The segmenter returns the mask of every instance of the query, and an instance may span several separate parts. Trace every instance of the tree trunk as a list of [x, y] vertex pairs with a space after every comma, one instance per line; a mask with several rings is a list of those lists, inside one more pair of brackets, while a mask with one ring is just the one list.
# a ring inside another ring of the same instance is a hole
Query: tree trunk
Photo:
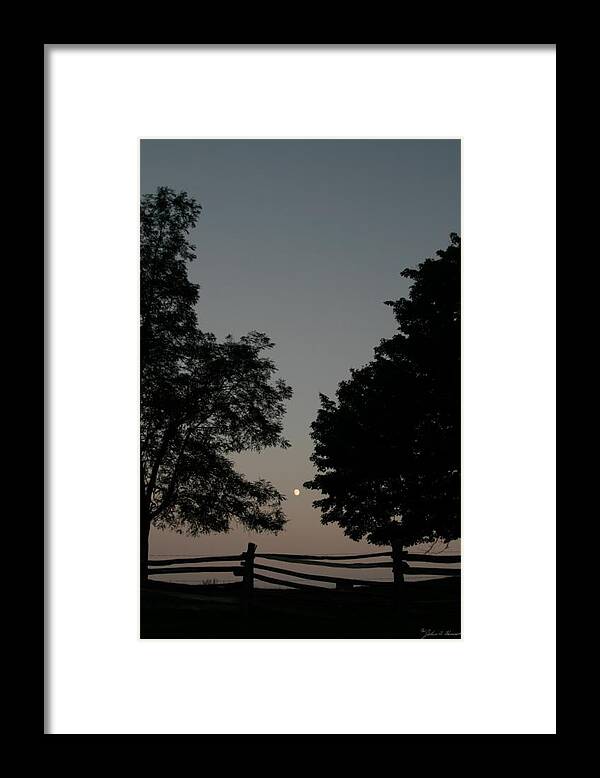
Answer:
[[393, 535], [390, 542], [392, 549], [392, 559], [394, 586], [394, 603], [396, 608], [400, 610], [404, 605], [405, 588], [404, 575], [404, 541], [401, 531], [396, 530]]
[[147, 503], [144, 486], [142, 477], [141, 489], [140, 510], [140, 582], [142, 586], [148, 579], [148, 564], [149, 542], [149, 536], [151, 524], [150, 511], [150, 507]]
[[148, 562], [149, 542], [150, 522], [149, 517], [144, 516], [144, 511], [142, 511], [140, 526], [140, 582], [143, 584], [148, 580]]

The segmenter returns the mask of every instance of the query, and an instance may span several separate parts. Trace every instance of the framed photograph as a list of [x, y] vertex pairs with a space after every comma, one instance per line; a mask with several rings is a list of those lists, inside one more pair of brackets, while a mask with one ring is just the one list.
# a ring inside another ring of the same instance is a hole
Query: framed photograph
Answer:
[[[407, 638], [460, 637], [460, 140], [279, 140], [141, 140], [141, 330], [141, 636], [159, 638]], [[421, 250], [420, 261], [402, 260]]]
[[[49, 44], [45, 45], [50, 372], [48, 377], [50, 473], [47, 504], [47, 734], [555, 734], [555, 426], [555, 45], [383, 45]], [[261, 687], [251, 719], [227, 701], [247, 683]], [[276, 714], [283, 688], [300, 703], [284, 717]], [[453, 708], [429, 704], [441, 689]], [[393, 705], [400, 692], [410, 705]]]

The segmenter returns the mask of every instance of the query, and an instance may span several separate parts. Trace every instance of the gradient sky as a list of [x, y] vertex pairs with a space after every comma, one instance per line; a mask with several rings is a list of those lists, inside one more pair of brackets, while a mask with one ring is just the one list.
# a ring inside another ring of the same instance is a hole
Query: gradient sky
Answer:
[[[188, 267], [191, 280], [201, 285], [198, 312], [200, 327], [221, 337], [257, 330], [266, 333], [276, 345], [271, 354], [282, 376], [295, 390], [285, 418], [285, 435], [293, 445], [286, 451], [272, 449], [235, 458], [240, 469], [250, 477], [265, 477], [287, 496], [285, 508], [289, 521], [281, 534], [254, 536], [237, 527], [226, 535], [211, 535], [192, 539], [169, 532], [151, 531], [150, 555], [239, 552], [252, 539], [261, 550], [312, 553], [377, 550], [367, 544], [350, 541], [337, 526], [323, 526], [311, 503], [320, 495], [306, 491], [301, 484], [312, 477], [310, 426], [319, 407], [318, 392], [333, 396], [339, 381], [349, 376], [349, 369], [367, 364], [380, 340], [396, 332], [392, 310], [382, 302], [406, 295], [409, 286], [399, 273], [448, 245], [450, 232], [460, 232], [460, 140], [141, 140], [141, 193], [150, 193], [160, 185], [186, 191], [204, 207], [192, 237], [199, 258]], [[292, 495], [296, 486], [302, 491], [299, 497]]]

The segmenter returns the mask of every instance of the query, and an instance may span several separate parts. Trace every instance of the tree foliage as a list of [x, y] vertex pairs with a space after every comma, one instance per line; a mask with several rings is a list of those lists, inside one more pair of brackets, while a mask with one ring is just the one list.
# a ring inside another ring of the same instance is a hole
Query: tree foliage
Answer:
[[153, 194], [144, 195], [141, 204], [141, 488], [142, 543], [151, 523], [190, 534], [228, 531], [232, 519], [254, 532], [279, 531], [286, 521], [281, 505], [284, 498], [267, 480], [252, 482], [236, 471], [229, 456], [242, 451], [289, 445], [282, 435], [282, 419], [292, 390], [281, 380], [274, 380], [275, 364], [265, 353], [275, 345], [263, 334], [254, 331], [236, 340], [230, 336], [220, 343], [213, 334], [199, 330], [195, 308], [199, 298], [199, 287], [188, 279], [187, 264], [195, 259], [195, 248], [188, 239], [202, 209], [189, 195], [162, 186]]
[[408, 297], [385, 303], [392, 307], [398, 326], [397, 334], [380, 342], [373, 360], [361, 369], [351, 370], [350, 378], [340, 383], [334, 401], [321, 394], [321, 406], [311, 427], [314, 444], [312, 459], [318, 474], [304, 486], [321, 491], [324, 496], [313, 504], [322, 511], [322, 523], [338, 523], [353, 540], [365, 538], [374, 544], [387, 543], [400, 536], [406, 545], [439, 539], [448, 541], [460, 536], [459, 498], [460, 485], [460, 238], [453, 232], [449, 247], [400, 275], [413, 281]]

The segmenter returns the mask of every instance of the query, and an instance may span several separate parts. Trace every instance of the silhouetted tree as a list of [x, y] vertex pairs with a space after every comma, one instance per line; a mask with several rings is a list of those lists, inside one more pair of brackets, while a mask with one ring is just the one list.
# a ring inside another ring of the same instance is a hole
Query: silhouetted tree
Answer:
[[304, 486], [321, 491], [324, 496], [312, 504], [322, 511], [322, 523], [338, 523], [349, 537], [384, 545], [398, 538], [406, 545], [439, 539], [447, 541], [460, 536], [460, 238], [453, 232], [449, 247], [400, 275], [413, 281], [408, 297], [385, 303], [392, 307], [399, 328], [396, 335], [379, 343], [373, 361], [361, 369], [351, 370], [351, 378], [340, 383], [334, 401], [321, 394], [321, 407], [311, 427], [317, 475]]
[[272, 446], [290, 446], [281, 434], [285, 400], [291, 398], [291, 389], [281, 380], [272, 380], [276, 365], [262, 353], [274, 345], [265, 335], [254, 331], [236, 341], [230, 336], [222, 342], [199, 329], [195, 310], [200, 288], [188, 280], [186, 263], [195, 259], [195, 248], [187, 239], [200, 214], [201, 207], [184, 192], [178, 194], [165, 186], [142, 198], [141, 210], [141, 578], [147, 577], [148, 536], [152, 524], [191, 534], [228, 531], [232, 519], [255, 532], [280, 531], [286, 520], [280, 505], [285, 498], [271, 484], [263, 480], [252, 482], [234, 470], [229, 454]]

